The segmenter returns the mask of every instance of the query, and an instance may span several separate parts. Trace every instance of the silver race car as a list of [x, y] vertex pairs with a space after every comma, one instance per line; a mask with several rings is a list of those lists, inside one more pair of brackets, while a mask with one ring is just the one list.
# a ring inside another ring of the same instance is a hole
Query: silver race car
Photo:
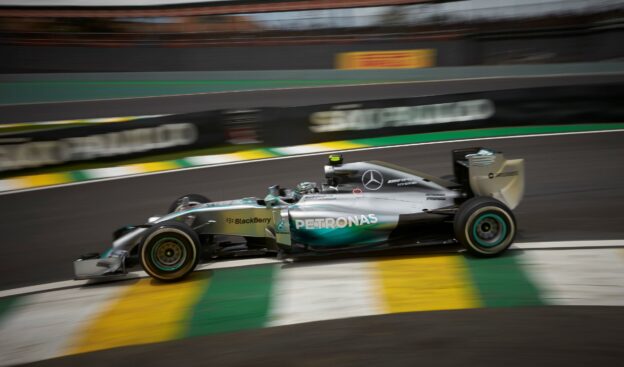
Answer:
[[198, 194], [185, 195], [172, 203], [166, 215], [149, 218], [146, 224], [121, 228], [115, 232], [112, 248], [103, 255], [95, 254], [85, 255], [74, 262], [75, 278], [84, 279], [125, 273], [129, 263], [138, 260], [145, 271], [154, 278], [164, 281], [176, 281], [188, 275], [202, 258], [213, 259], [222, 257], [275, 254], [280, 258], [437, 244], [460, 243], [469, 252], [478, 256], [495, 256], [506, 250], [513, 242], [516, 232], [516, 222], [512, 211], [521, 201], [524, 190], [524, 164], [522, 159], [506, 160], [502, 154], [485, 148], [470, 148], [452, 151], [454, 176], [440, 178], [387, 163], [376, 161], [344, 163], [341, 155], [331, 155], [324, 169], [326, 182], [320, 185], [305, 181], [292, 190], [271, 186], [265, 198], [250, 197], [237, 200], [213, 202]]

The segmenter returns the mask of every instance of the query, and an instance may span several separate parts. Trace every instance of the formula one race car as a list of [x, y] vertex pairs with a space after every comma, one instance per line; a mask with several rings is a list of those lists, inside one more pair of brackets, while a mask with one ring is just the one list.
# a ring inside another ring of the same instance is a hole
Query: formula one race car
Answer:
[[[512, 211], [522, 199], [524, 188], [524, 164], [522, 159], [506, 160], [502, 154], [485, 148], [469, 148], [452, 151], [454, 175], [447, 180], [379, 161], [344, 163], [341, 155], [330, 155], [325, 170], [326, 182], [319, 187], [313, 182], [300, 183], [293, 191], [272, 186], [264, 199], [252, 197], [229, 201], [211, 202], [204, 196], [193, 194], [183, 196], [172, 203], [166, 215], [149, 218], [147, 224], [125, 227], [115, 232], [113, 247], [104, 255], [88, 255], [74, 262], [75, 277], [81, 279], [125, 273], [127, 262], [138, 258], [144, 270], [154, 278], [164, 281], [180, 280], [194, 270], [202, 254], [210, 259], [234, 255], [253, 255], [275, 253], [281, 258], [375, 249], [436, 244], [459, 243], [469, 252], [478, 256], [495, 256], [506, 250], [513, 242], [516, 232], [516, 222]], [[242, 241], [219, 240], [225, 236], [238, 236]]]

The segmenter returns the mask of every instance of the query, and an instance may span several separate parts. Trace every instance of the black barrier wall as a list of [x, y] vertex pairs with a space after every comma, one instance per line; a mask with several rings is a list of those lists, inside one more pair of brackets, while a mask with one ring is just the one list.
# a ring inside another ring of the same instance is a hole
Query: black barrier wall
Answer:
[[272, 146], [385, 136], [449, 130], [528, 125], [624, 122], [624, 84], [611, 84], [599, 86], [589, 86], [549, 87], [422, 97], [400, 99], [367, 101], [286, 108], [272, 111], [278, 115], [268, 118], [273, 134], [267, 136], [267, 143]]
[[18, 134], [4, 135], [3, 139], [9, 139], [15, 141], [24, 141], [17, 144], [0, 144], [0, 171], [16, 170], [43, 166], [64, 164], [69, 162], [114, 159], [121, 157], [134, 157], [163, 152], [197, 149], [202, 147], [219, 145], [226, 141], [226, 134], [223, 123], [219, 122], [220, 114], [217, 110], [207, 112], [142, 119], [123, 123], [113, 123], [56, 129]]
[[121, 123], [111, 123], [17, 134], [4, 134], [2, 139], [13, 143], [0, 144], [0, 171], [17, 171], [25, 169], [81, 161], [91, 161], [146, 156], [160, 153], [249, 144], [261, 144], [265, 146], [286, 146], [328, 141], [431, 132], [436, 131], [530, 125], [624, 122], [624, 84], [609, 84], [598, 86], [549, 87], [370, 101], [356, 101], [347, 103], [292, 107], [212, 111], [156, 117]]
[[334, 69], [336, 56], [341, 52], [420, 49], [435, 49], [437, 54], [435, 66], [491, 65], [496, 64], [585, 62], [624, 59], [624, 30], [616, 28], [589, 32], [551, 33], [507, 35], [496, 34], [467, 36], [461, 38], [438, 41], [395, 41], [382, 39], [335, 44], [280, 45], [221, 47], [143, 47], [139, 46], [119, 47], [24, 46], [0, 45], [0, 73], [73, 72], [174, 71], [275, 70]]

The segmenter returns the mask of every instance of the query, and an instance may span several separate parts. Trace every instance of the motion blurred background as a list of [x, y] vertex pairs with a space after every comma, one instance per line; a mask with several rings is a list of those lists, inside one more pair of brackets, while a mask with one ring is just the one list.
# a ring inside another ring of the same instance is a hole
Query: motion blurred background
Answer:
[[[621, 331], [624, 324], [624, 209], [624, 0], [475, 0], [457, 1], [393, 0], [0, 0], [0, 366], [41, 361], [39, 365], [186, 364], [276, 365], [541, 365], [620, 365], [622, 360]], [[256, 259], [209, 264], [183, 283], [164, 285], [140, 278], [139, 267], [132, 268], [132, 280], [101, 285], [72, 280], [72, 262], [83, 253], [108, 250], [113, 229], [143, 222], [149, 215], [163, 213], [176, 196], [199, 192], [216, 201], [251, 196], [263, 197], [269, 185], [295, 186], [299, 181], [318, 181], [328, 152], [345, 151], [346, 161], [379, 159], [440, 176], [451, 173], [450, 149], [483, 146], [526, 160], [526, 194], [517, 211], [520, 246], [499, 258], [483, 261], [458, 254], [457, 247], [286, 264]]]
[[26, 72], [230, 70], [327, 69], [342, 66], [336, 61], [341, 52], [417, 49], [427, 50], [427, 60], [401, 65], [407, 67], [559, 63], [618, 60], [623, 57], [621, 43], [623, 4], [618, 0], [549, 0], [389, 1], [114, 1], [47, 1], [26, 0], [22, 1], [3, 1], [0, 13], [1, 71], [5, 73]]
[[[621, 121], [618, 79], [622, 70], [624, 2], [615, 0], [467, 1], [284, 1], [61, 1], [0, 1], [0, 104], [2, 141], [0, 147], [0, 177], [38, 173], [47, 166], [64, 167], [64, 171], [126, 162], [142, 162], [262, 147], [271, 147], [455, 129], [534, 124], [608, 122]], [[152, 128], [140, 138], [136, 128]], [[488, 102], [461, 104], [471, 99]], [[86, 167], [71, 164], [90, 161]], [[335, 119], [337, 110], [346, 111]], [[226, 92], [249, 92], [236, 95]]]

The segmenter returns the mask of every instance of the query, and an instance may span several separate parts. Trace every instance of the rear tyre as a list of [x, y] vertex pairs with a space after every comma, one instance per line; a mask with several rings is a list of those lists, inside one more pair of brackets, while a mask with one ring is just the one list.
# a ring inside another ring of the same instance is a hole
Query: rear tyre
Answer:
[[484, 257], [491, 257], [499, 255], [503, 252], [513, 243], [516, 233], [516, 222], [512, 211], [503, 203], [493, 198], [487, 197], [477, 197], [468, 200], [460, 206], [454, 222], [454, 230], [456, 238], [464, 247], [468, 252], [474, 255]]
[[211, 200], [204, 196], [199, 194], [188, 194], [178, 198], [170, 205], [168, 209], [168, 213], [172, 213], [181, 209], [183, 202], [184, 198], [189, 198], [189, 205], [192, 206], [198, 205], [211, 202]]
[[200, 255], [200, 241], [198, 235], [190, 228], [186, 225], [179, 222], [171, 221], [158, 224], [146, 231], [139, 253], [140, 261], [142, 267], [150, 276], [161, 281], [168, 282], [178, 281], [182, 279], [192, 272], [198, 263]]

